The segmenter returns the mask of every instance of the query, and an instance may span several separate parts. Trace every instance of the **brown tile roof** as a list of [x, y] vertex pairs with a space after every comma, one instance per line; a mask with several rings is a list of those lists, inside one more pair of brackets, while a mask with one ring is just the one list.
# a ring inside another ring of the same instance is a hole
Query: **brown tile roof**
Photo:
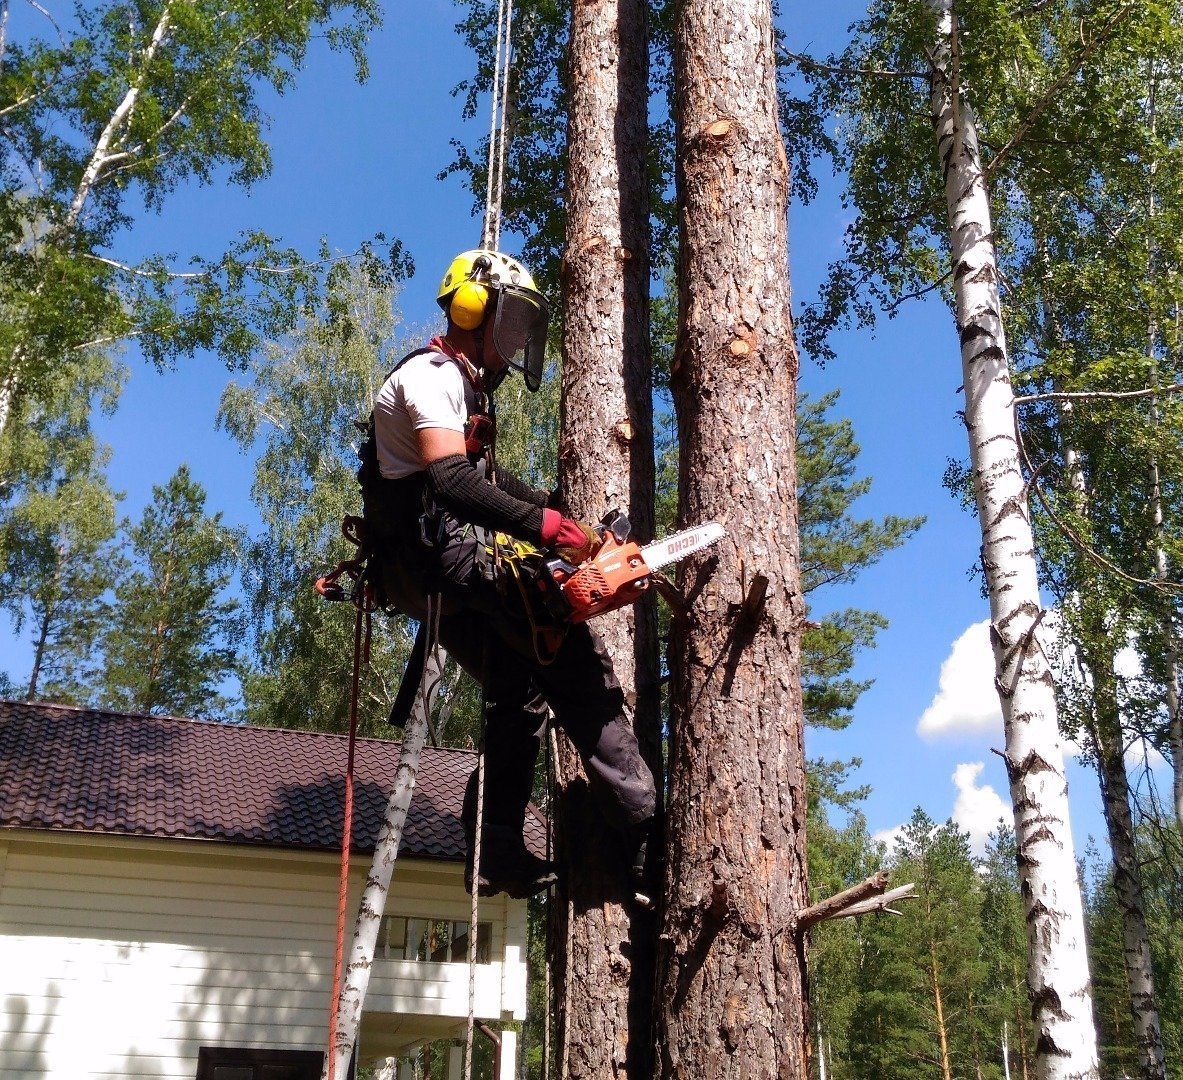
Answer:
[[[0, 827], [209, 840], [292, 848], [340, 850], [347, 738], [341, 735], [240, 726], [170, 717], [133, 715], [55, 705], [0, 700]], [[476, 760], [474, 752], [426, 748], [423, 754], [399, 853], [421, 857], [462, 860], [464, 849], [460, 812], [465, 784]], [[371, 854], [399, 761], [399, 743], [361, 738], [355, 752], [353, 851]], [[529, 846], [541, 855], [545, 841], [540, 815], [528, 814], [526, 834]]]

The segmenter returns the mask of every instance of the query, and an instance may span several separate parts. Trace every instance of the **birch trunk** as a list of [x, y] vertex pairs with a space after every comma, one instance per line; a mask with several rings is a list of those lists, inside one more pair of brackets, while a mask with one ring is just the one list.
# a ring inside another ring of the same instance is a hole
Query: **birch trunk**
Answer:
[[1165, 1080], [1166, 1072], [1159, 1015], [1156, 1002], [1148, 930], [1146, 922], [1140, 869], [1135, 845], [1133, 817], [1124, 754], [1124, 737], [1118, 701], [1113, 649], [1083, 648], [1093, 687], [1092, 737], [1096, 754], [1103, 810], [1113, 861], [1113, 886], [1123, 926], [1123, 952], [1134, 1031], [1143, 1080]]
[[[7, 427], [12, 410], [19, 383], [16, 366], [20, 358], [18, 346], [10, 360], [11, 368], [0, 380], [0, 436], [4, 433]], [[7, 481], [0, 481], [0, 492], [7, 486]]]
[[[654, 538], [654, 456], [648, 298], [649, 236], [646, 164], [648, 66], [645, 0], [605, 0], [573, 5], [569, 55], [568, 187], [565, 250], [561, 268], [563, 304], [563, 360], [559, 460], [561, 485], [573, 515], [593, 522], [615, 507], [626, 511], [640, 542]], [[569, 1077], [649, 1079], [652, 1075], [651, 1029], [655, 932], [653, 915], [635, 907], [618, 836], [607, 828], [588, 791], [576, 752], [562, 739], [559, 756], [561, 836], [565, 900], [559, 907], [574, 923], [556, 939], [570, 942], [570, 954], [560, 958], [560, 984], [571, 994], [560, 1013]], [[640, 742], [655, 776], [660, 776], [657, 610], [651, 598], [596, 620], [629, 703]]]
[[1098, 1061], [1082, 910], [1051, 669], [1036, 632], [1042, 614], [1031, 525], [1015, 433], [1014, 395], [1010, 380], [988, 200], [973, 117], [967, 101], [956, 91], [951, 63], [956, 29], [950, 0], [924, 0], [936, 20], [931, 111], [945, 183], [966, 403], [965, 415], [982, 537], [982, 560], [990, 599], [991, 636], [1006, 739], [1006, 759], [1014, 812], [1020, 878], [1028, 930], [1028, 983], [1037, 1035], [1034, 1069], [1039, 1080], [1072, 1080], [1098, 1077]]
[[[375, 845], [373, 860], [359, 904], [352, 945], [343, 965], [344, 977], [339, 993], [336, 1030], [329, 1033], [329, 1044], [321, 1079], [345, 1080], [359, 1029], [378, 939], [378, 934], [407, 814], [411, 801], [422, 749], [426, 743], [432, 702], [419, 695], [416, 700], [404, 731], [395, 779]], [[428, 653], [423, 678], [426, 686], [439, 687], [444, 662], [442, 650]]]
[[[1173, 801], [1177, 829], [1183, 837], [1183, 718], [1180, 711], [1179, 679], [1180, 675], [1180, 651], [1176, 631], [1169, 613], [1164, 619], [1164, 632], [1167, 640], [1165, 697], [1168, 714], [1168, 743], [1170, 747], [1173, 772]], [[1157, 455], [1150, 459], [1151, 509], [1155, 540], [1155, 577], [1162, 583], [1170, 582], [1170, 572], [1165, 544], [1165, 518], [1160, 467]], [[1152, 67], [1148, 80], [1148, 116], [1152, 136], [1157, 135], [1157, 80]], [[1148, 356], [1154, 368], [1156, 390], [1159, 382], [1158, 374], [1159, 332], [1156, 318], [1152, 317], [1148, 335]], [[1150, 190], [1148, 198], [1148, 218], [1153, 222], [1157, 214], [1157, 161], [1152, 160], [1150, 166]], [[1150, 241], [1147, 262], [1149, 275], [1153, 276], [1157, 268], [1158, 254], [1155, 243]], [[1157, 399], [1152, 399], [1151, 418], [1156, 428], [1161, 420]]]
[[[88, 158], [63, 219], [56, 229], [60, 239], [78, 227], [87, 201], [95, 188], [112, 167], [139, 153], [143, 147], [118, 148], [120, 140], [128, 130], [134, 116], [141, 88], [134, 68], [129, 68], [128, 85], [125, 94], [113, 111]], [[7, 428], [21, 381], [21, 370], [27, 359], [25, 343], [18, 339], [8, 358], [8, 370], [0, 381], [0, 437]], [[149, 42], [137, 56], [140, 72], [145, 71], [167, 40], [172, 26], [170, 7], [166, 2]], [[34, 295], [41, 295], [42, 285], [38, 284]]]
[[800, 642], [804, 605], [800, 590], [794, 423], [797, 359], [790, 313], [787, 228], [788, 169], [778, 122], [775, 48], [768, 0], [686, 0], [677, 6], [674, 28], [680, 225], [679, 332], [671, 377], [680, 435], [679, 515], [685, 525], [716, 519], [728, 530], [721, 544], [678, 565], [678, 578], [692, 603], [670, 632], [671, 701], [667, 872], [658, 975], [660, 1075], [666, 1078], [778, 1077], [804, 1080], [808, 1076], [805, 939], [795, 932], [797, 915], [808, 903], [804, 837], [806, 810], [800, 676]]
[[130, 128], [140, 94], [143, 75], [168, 37], [171, 27], [170, 3], [165, 3], [148, 44], [136, 56], [140, 75], [129, 65], [128, 87], [118, 106], [114, 109], [88, 160], [71, 201], [64, 223], [65, 231], [76, 228], [90, 193], [112, 166], [138, 153], [140, 148], [120, 149], [120, 141]]
[[[1183, 837], [1183, 714], [1180, 707], [1179, 683], [1180, 669], [1177, 635], [1167, 616], [1164, 631], [1167, 637], [1165, 701], [1168, 715], [1168, 739], [1171, 755], [1173, 804], [1177, 829]], [[1166, 552], [1162, 542], [1165, 525], [1162, 496], [1160, 471], [1157, 459], [1151, 459], [1151, 469], [1153, 522], [1156, 541], [1155, 561], [1157, 578], [1161, 583], [1169, 581], [1170, 572]], [[1158, 420], [1158, 409], [1154, 406], [1154, 419]]]

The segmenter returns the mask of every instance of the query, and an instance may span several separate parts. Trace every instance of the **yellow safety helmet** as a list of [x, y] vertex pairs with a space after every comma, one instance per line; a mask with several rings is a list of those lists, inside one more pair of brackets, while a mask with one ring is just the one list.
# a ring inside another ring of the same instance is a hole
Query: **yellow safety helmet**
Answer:
[[539, 292], [530, 273], [518, 260], [496, 251], [474, 249], [459, 254], [452, 261], [440, 285], [436, 300], [453, 324], [464, 330], [476, 330], [491, 312], [494, 317], [494, 345], [510, 366], [522, 371], [528, 388], [534, 392], [540, 387], [550, 312], [545, 297]]

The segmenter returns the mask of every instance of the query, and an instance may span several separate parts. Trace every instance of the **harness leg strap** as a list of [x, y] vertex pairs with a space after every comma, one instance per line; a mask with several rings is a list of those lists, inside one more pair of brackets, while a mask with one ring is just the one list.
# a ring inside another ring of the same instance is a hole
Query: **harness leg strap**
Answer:
[[404, 729], [409, 718], [424, 675], [426, 660], [428, 629], [426, 622], [420, 622], [413, 647], [401, 680], [399, 688], [387, 719], [388, 726]]

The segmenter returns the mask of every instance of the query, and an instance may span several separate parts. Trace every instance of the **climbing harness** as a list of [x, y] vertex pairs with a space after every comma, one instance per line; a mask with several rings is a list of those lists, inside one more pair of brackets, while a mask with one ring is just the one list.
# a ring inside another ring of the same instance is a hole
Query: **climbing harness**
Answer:
[[540, 574], [544, 572], [545, 553], [530, 543], [518, 540], [503, 533], [492, 533], [487, 539], [484, 550], [494, 563], [496, 579], [500, 582], [513, 582], [517, 589], [522, 608], [530, 628], [532, 649], [539, 664], [549, 666], [554, 660], [567, 632], [567, 625], [551, 617], [544, 607], [538, 585]]

